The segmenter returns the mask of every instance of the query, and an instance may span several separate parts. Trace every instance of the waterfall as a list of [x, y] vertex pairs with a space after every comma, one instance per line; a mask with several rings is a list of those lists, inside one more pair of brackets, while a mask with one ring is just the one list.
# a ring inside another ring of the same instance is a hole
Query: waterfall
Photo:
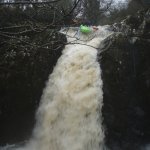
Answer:
[[106, 26], [102, 27], [98, 26], [99, 30], [91, 33], [87, 35], [80, 33], [79, 39], [77, 39], [76, 28], [69, 28], [67, 31], [63, 30], [63, 33], [67, 35], [68, 43], [62, 53], [62, 55], [59, 59], [54, 69], [52, 74], [50, 75], [43, 93], [39, 107], [36, 114], [36, 125], [33, 131], [33, 135], [31, 139], [27, 142], [26, 146], [19, 148], [15, 148], [18, 150], [102, 150], [104, 145], [104, 131], [102, 125], [102, 116], [101, 111], [103, 104], [103, 98], [101, 72], [100, 65], [97, 60], [98, 49], [100, 46], [102, 41], [111, 34], [106, 28]]

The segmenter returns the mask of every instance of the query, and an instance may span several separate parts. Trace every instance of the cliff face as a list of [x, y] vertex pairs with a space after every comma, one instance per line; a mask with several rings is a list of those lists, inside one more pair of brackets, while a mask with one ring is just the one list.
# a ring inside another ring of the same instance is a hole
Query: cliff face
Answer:
[[[34, 126], [35, 116], [35, 112], [38, 106], [42, 93], [44, 87], [49, 75], [52, 71], [60, 55], [63, 48], [63, 44], [66, 40], [65, 36], [56, 33], [55, 36], [56, 40], [61, 41], [59, 44], [62, 42], [62, 44], [59, 48], [55, 47], [47, 49], [41, 49], [43, 48], [35, 49], [25, 48], [24, 49], [16, 46], [15, 45], [17, 42], [9, 47], [9, 44], [4, 44], [6, 43], [1, 42], [2, 38], [0, 40], [0, 145], [15, 143], [23, 141], [29, 138], [32, 132]], [[43, 38], [47, 43], [52, 40], [48, 38], [44, 39], [44, 36], [46, 36], [47, 32], [43, 32], [45, 34], [35, 35], [35, 39], [40, 42], [39, 38]]]
[[103, 91], [104, 89], [104, 103], [103, 110], [104, 124], [106, 132], [106, 145], [112, 150], [137, 150], [141, 148], [141, 146], [148, 144], [150, 141], [150, 118], [149, 120], [150, 112], [150, 54], [150, 9], [148, 10], [138, 12], [135, 16], [129, 16], [123, 21], [119, 24], [113, 24], [112, 29], [116, 32], [112, 43], [108, 49], [101, 54], [101, 59], [100, 59], [102, 71], [102, 75], [104, 84]]

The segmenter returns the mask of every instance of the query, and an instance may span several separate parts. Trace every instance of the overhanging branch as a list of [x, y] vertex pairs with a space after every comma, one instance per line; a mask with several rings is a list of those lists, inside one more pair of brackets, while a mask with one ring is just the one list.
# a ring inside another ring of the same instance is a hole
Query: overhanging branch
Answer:
[[30, 4], [34, 5], [47, 4], [56, 3], [62, 0], [52, 0], [54, 1], [49, 1], [37, 2], [25, 1], [11, 2], [1, 2], [0, 5], [19, 5], [17, 4], [22, 5], [30, 5]]

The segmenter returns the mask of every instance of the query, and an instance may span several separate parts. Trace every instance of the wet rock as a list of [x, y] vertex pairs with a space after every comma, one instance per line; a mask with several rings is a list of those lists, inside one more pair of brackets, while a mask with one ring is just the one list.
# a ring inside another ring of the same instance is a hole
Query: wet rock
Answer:
[[137, 150], [144, 145], [150, 142], [150, 103], [150, 33], [150, 26], [149, 21], [150, 17], [149, 10], [148, 10], [138, 12], [135, 16], [129, 16], [119, 24], [115, 24], [115, 37], [112, 43], [108, 49], [101, 54], [101, 59], [100, 59], [102, 71], [104, 98], [103, 114], [104, 120], [103, 124], [104, 124], [106, 132], [106, 145], [112, 150]]
[[145, 10], [139, 11], [134, 16], [130, 16], [132, 15], [126, 17], [126, 19], [125, 19], [120, 23], [116, 23], [111, 26], [115, 29], [113, 30], [117, 32], [122, 32], [127, 35], [134, 36], [139, 36], [143, 37], [144, 35], [144, 38], [149, 38], [150, 36], [149, 27], [150, 29], [150, 9]]

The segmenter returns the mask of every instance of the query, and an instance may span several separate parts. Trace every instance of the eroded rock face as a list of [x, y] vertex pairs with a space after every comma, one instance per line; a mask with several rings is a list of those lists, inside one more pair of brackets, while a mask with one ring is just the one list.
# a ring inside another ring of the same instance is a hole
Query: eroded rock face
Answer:
[[[104, 85], [103, 89], [104, 91], [104, 104], [103, 108], [104, 124], [106, 131], [106, 145], [112, 150], [136, 150], [141, 149], [142, 146], [150, 143], [150, 105], [150, 10], [148, 10], [139, 12], [134, 16], [127, 17], [127, 19], [123, 21], [123, 23], [119, 25], [113, 25], [117, 26], [116, 35], [114, 40], [108, 50], [103, 52], [101, 58], [100, 63], [101, 61], [102, 74]], [[119, 30], [120, 34], [117, 33]]]

